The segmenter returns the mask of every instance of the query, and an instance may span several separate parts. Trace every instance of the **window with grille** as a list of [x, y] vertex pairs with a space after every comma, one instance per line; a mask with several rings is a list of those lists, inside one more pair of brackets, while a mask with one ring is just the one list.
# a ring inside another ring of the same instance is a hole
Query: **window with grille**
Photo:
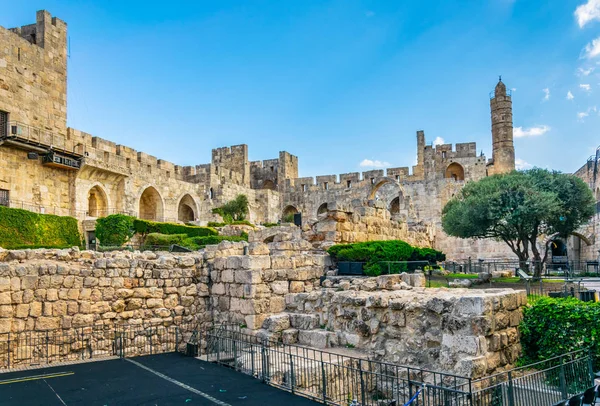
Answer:
[[0, 138], [5, 137], [8, 135], [8, 113], [6, 112], [0, 111]]
[[8, 190], [0, 189], [0, 206], [4, 206], [8, 207], [9, 205], [9, 192]]

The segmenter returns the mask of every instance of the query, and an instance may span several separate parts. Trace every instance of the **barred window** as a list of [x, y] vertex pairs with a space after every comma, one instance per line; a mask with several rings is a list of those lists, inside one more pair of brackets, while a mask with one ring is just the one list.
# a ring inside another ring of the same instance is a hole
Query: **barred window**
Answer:
[[8, 190], [0, 189], [0, 206], [4, 206], [8, 207], [9, 205], [9, 192]]
[[0, 111], [0, 138], [5, 137], [8, 135], [8, 113], [6, 112]]

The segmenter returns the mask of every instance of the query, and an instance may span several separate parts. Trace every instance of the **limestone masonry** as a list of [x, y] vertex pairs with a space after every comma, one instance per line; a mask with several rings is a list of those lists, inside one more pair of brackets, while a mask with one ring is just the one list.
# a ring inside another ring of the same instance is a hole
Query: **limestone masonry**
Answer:
[[[520, 349], [517, 328], [526, 299], [525, 292], [495, 289], [489, 290], [440, 289], [424, 288], [424, 274], [407, 274], [355, 279], [324, 275], [333, 267], [329, 256], [306, 241], [282, 230], [267, 244], [260, 242], [223, 242], [194, 253], [177, 255], [148, 252], [120, 252], [104, 253], [74, 249], [0, 251], [0, 334], [28, 332], [71, 332], [75, 329], [94, 327], [109, 332], [123, 324], [166, 328], [188, 324], [203, 328], [211, 324], [232, 323], [259, 337], [281, 339], [285, 342], [324, 348], [352, 346], [364, 356], [477, 377], [513, 366]], [[65, 357], [83, 352], [80, 341], [62, 342], [60, 354]], [[13, 366], [20, 363], [18, 346], [0, 346], [0, 355], [6, 358], [7, 352]], [[147, 338], [139, 336], [130, 342], [128, 348], [143, 344]], [[153, 344], [170, 344], [160, 340], [174, 340], [173, 336], [157, 336]]]
[[[284, 151], [272, 160], [249, 161], [247, 144], [214, 149], [210, 163], [193, 166], [180, 166], [67, 126], [67, 24], [45, 11], [39, 11], [33, 24], [10, 29], [0, 28], [0, 204], [39, 212], [73, 216], [79, 219], [88, 243], [94, 240], [95, 218], [114, 213], [124, 213], [153, 220], [205, 223], [219, 218], [210, 211], [242, 193], [248, 196], [250, 204], [249, 220], [255, 223], [276, 222], [295, 213], [302, 213], [302, 222], [314, 239], [338, 242], [363, 241], [378, 236], [389, 238], [410, 238], [419, 245], [432, 246], [447, 253], [449, 259], [512, 258], [512, 254], [505, 245], [491, 241], [456, 240], [445, 235], [441, 229], [441, 212], [444, 205], [466, 182], [513, 170], [515, 165], [512, 125], [512, 99], [503, 82], [499, 82], [491, 96], [492, 158], [479, 154], [475, 143], [428, 145], [423, 131], [417, 131], [417, 164], [411, 168], [407, 167], [304, 178], [298, 178], [298, 157]], [[583, 259], [595, 259], [599, 246], [595, 227], [582, 237], [585, 245], [577, 251]], [[359, 217], [366, 207], [365, 215], [379, 218], [377, 226]], [[596, 169], [592, 169], [590, 187], [596, 187]], [[320, 222], [329, 211], [340, 213], [328, 217], [331, 221]], [[344, 216], [350, 216], [351, 222], [341, 221]]]

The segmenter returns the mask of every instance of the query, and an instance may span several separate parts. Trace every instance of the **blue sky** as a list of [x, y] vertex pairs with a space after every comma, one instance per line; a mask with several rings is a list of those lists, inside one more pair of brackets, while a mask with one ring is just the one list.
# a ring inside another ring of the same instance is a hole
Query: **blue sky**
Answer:
[[476, 141], [479, 149], [491, 158], [489, 95], [500, 73], [513, 95], [516, 156], [522, 167], [533, 165], [571, 172], [582, 166], [600, 143], [597, 131], [600, 121], [600, 0], [560, 0], [320, 1], [305, 0], [253, 1], [173, 1], [0, 0], [0, 26], [9, 27], [33, 23], [37, 9], [45, 9], [68, 23], [70, 40], [68, 125], [181, 165], [209, 163], [212, 147], [248, 143], [250, 160], [275, 158], [282, 149], [299, 156], [300, 176], [308, 176], [368, 170], [378, 166], [409, 166], [415, 164], [416, 130], [424, 129], [428, 143], [440, 138], [449, 143]]

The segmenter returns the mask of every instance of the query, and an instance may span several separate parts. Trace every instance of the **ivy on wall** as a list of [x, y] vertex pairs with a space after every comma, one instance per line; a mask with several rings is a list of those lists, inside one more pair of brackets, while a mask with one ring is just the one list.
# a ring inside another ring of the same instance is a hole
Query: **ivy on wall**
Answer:
[[77, 220], [73, 217], [34, 213], [26, 210], [11, 208], [0, 206], [0, 247], [7, 249], [32, 248], [65, 248], [82, 245], [82, 240], [79, 232]]

